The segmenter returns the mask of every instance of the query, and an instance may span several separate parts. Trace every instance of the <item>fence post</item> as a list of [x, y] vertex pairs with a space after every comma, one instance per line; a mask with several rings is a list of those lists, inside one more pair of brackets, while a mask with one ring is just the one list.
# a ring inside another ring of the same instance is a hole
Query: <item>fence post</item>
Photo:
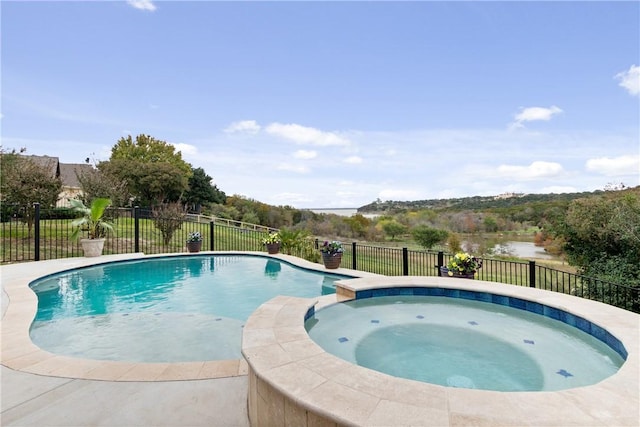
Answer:
[[356, 242], [352, 242], [352, 268], [353, 270], [357, 270], [357, 263], [356, 259], [357, 255], [357, 244]]
[[40, 261], [40, 203], [34, 203], [34, 245], [35, 243], [34, 251], [34, 255], [35, 261]]
[[536, 286], [536, 274], [535, 261], [529, 261], [529, 287], [535, 288]]
[[437, 255], [437, 264], [436, 268], [437, 270], [437, 276], [441, 276], [441, 269], [440, 267], [444, 266], [444, 253], [441, 251], [439, 251]]
[[210, 221], [209, 226], [209, 232], [210, 246], [210, 250], [213, 251], [215, 246], [214, 245], [214, 237], [215, 225], [214, 221]]
[[140, 251], [139, 241], [140, 233], [139, 223], [140, 211], [140, 207], [135, 205], [134, 210], [134, 252], [137, 253]]
[[408, 255], [408, 248], [404, 247], [402, 249], [403, 273], [404, 276], [408, 276], [409, 274]]

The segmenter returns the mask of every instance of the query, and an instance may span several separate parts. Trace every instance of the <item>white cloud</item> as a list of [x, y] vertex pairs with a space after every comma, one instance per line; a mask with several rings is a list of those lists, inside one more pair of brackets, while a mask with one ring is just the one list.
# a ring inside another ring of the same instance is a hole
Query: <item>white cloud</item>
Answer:
[[243, 121], [239, 121], [231, 123], [228, 127], [224, 129], [224, 133], [240, 133], [255, 134], [260, 131], [261, 127], [256, 121], [252, 120], [247, 120]]
[[273, 195], [273, 199], [278, 202], [284, 204], [291, 204], [296, 205], [308, 203], [313, 200], [305, 194], [289, 192], [284, 193], [280, 193]]
[[613, 77], [620, 81], [619, 86], [623, 87], [632, 95], [636, 96], [640, 96], [640, 66], [637, 66], [634, 64], [626, 71], [617, 74]]
[[278, 170], [293, 172], [302, 174], [306, 174], [311, 170], [307, 167], [302, 165], [282, 163], [275, 168]]
[[197, 147], [193, 145], [181, 143], [173, 143], [171, 144], [175, 147], [176, 151], [180, 151], [183, 155], [188, 156], [192, 156], [192, 157], [197, 155], [198, 151]]
[[524, 126], [522, 123], [532, 121], [548, 121], [555, 115], [563, 112], [563, 110], [556, 106], [552, 106], [548, 108], [542, 107], [533, 107], [523, 108], [519, 113], [515, 115], [514, 121], [511, 125], [512, 128], [519, 128]]
[[401, 189], [386, 189], [380, 191], [378, 195], [379, 198], [384, 201], [389, 200], [399, 201], [412, 200], [419, 200], [418, 192], [413, 190]]
[[345, 159], [344, 158], [344, 163], [353, 164], [360, 164], [364, 161], [363, 160], [361, 157], [357, 156], [351, 156]]
[[563, 172], [563, 168], [559, 163], [539, 161], [534, 161], [528, 166], [506, 165], [500, 165], [497, 169], [498, 174], [503, 177], [518, 180], [527, 180], [553, 177], [561, 175]]
[[127, 3], [131, 6], [137, 9], [142, 10], [151, 11], [155, 11], [156, 7], [151, 0], [127, 0]]
[[626, 155], [614, 158], [602, 157], [587, 160], [585, 166], [588, 171], [608, 176], [631, 175], [635, 174], [636, 175], [640, 174], [640, 156]]
[[300, 159], [306, 159], [304, 160], [312, 159], [316, 157], [317, 157], [317, 152], [312, 150], [299, 150], [294, 153], [294, 157]]
[[358, 193], [351, 191], [338, 191], [337, 190], [336, 195], [338, 198], [351, 198], [357, 195], [358, 195]]
[[320, 146], [346, 146], [350, 145], [350, 141], [332, 132], [325, 132], [311, 127], [307, 127], [296, 124], [288, 124], [272, 123], [266, 127], [266, 131], [271, 134], [279, 136], [292, 141], [298, 144], [306, 144]]

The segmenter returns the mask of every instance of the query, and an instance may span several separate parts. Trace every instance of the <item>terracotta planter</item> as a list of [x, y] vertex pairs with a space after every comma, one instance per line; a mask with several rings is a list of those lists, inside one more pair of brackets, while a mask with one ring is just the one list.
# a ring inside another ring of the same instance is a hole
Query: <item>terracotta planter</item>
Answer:
[[84, 253], [84, 257], [97, 257], [102, 255], [102, 254], [105, 241], [104, 237], [99, 239], [81, 239], [80, 242], [82, 246]]
[[470, 273], [449, 272], [449, 270], [445, 267], [440, 267], [440, 275], [443, 277], [465, 278], [470, 279], [474, 279], [475, 275], [475, 271]]
[[200, 252], [202, 245], [202, 241], [199, 241], [195, 242], [188, 242], [186, 243], [187, 247], [187, 251], [191, 253], [195, 253]]
[[340, 265], [342, 257], [342, 253], [338, 253], [333, 255], [328, 254], [323, 252], [322, 255], [323, 261], [325, 268], [330, 269], [336, 269], [340, 267]]
[[279, 252], [280, 248], [280, 243], [267, 243], [265, 245], [269, 254], [276, 254]]

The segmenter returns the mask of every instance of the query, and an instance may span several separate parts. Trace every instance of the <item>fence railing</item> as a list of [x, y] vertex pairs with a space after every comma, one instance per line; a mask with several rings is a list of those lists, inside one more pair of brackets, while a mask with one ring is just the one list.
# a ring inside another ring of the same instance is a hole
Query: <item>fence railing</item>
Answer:
[[[272, 228], [230, 220], [188, 214], [168, 240], [155, 225], [153, 213], [145, 208], [111, 209], [107, 214], [117, 231], [107, 237], [103, 254], [118, 254], [142, 252], [146, 254], [185, 252], [187, 234], [198, 230], [203, 236], [202, 250], [223, 251], [265, 251], [262, 240], [268, 233], [276, 230]], [[482, 267], [477, 273], [477, 279], [515, 285], [533, 287], [572, 295], [602, 302], [640, 313], [640, 288], [583, 276], [538, 265], [533, 261], [512, 261], [484, 258]], [[79, 242], [70, 240], [72, 229], [70, 218], [58, 218], [53, 215], [55, 210], [41, 212], [38, 208], [31, 227], [14, 217], [0, 223], [2, 264], [10, 263], [83, 256]], [[439, 275], [439, 267], [445, 265], [453, 255], [437, 252], [368, 245], [347, 242], [341, 266], [356, 270], [392, 276], [406, 275], [425, 276]], [[291, 253], [301, 257], [308, 257], [309, 251], [302, 248]], [[315, 240], [315, 249], [319, 249], [319, 241]]]

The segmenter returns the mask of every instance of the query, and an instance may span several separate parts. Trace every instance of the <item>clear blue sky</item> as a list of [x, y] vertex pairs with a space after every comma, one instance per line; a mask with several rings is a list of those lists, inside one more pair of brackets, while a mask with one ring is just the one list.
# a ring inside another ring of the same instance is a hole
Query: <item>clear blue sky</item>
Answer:
[[107, 161], [112, 146], [123, 136], [144, 133], [175, 145], [193, 167], [202, 167], [228, 195], [238, 194], [271, 204], [299, 207], [357, 207], [376, 200], [413, 200], [499, 194], [507, 192], [536, 193], [594, 191], [612, 183], [640, 186], [640, 2], [453, 2], [217, 2], [197, 1], [1, 2], [2, 144], [5, 149], [27, 147], [27, 154], [58, 156], [64, 163], [82, 163], [86, 157]]

